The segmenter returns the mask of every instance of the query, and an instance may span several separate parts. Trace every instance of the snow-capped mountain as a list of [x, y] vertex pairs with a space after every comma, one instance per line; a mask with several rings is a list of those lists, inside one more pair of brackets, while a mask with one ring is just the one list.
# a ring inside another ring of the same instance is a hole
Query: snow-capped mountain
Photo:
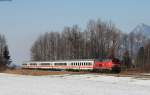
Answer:
[[136, 33], [139, 32], [140, 32], [145, 36], [150, 38], [150, 26], [143, 23], [142, 23], [138, 25], [131, 31]]

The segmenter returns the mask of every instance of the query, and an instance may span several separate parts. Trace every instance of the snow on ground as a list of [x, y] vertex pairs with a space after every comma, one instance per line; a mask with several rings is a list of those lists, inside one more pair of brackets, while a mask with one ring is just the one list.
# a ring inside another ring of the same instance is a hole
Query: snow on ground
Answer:
[[0, 95], [150, 95], [150, 80], [134, 79], [130, 77], [118, 77], [102, 75], [94, 75], [90, 74], [82, 75], [61, 75], [41, 76], [30, 76], [16, 75], [6, 74], [0, 73]]

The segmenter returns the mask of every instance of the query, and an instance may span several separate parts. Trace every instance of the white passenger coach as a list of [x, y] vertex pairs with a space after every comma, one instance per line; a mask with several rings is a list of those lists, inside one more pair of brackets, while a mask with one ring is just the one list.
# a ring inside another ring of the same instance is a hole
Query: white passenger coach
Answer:
[[86, 70], [85, 69], [89, 70], [93, 70], [94, 60], [95, 59], [84, 59], [80, 60], [66, 60], [52, 61], [33, 61], [27, 62], [23, 64], [22, 63], [22, 68], [31, 69], [82, 69]]

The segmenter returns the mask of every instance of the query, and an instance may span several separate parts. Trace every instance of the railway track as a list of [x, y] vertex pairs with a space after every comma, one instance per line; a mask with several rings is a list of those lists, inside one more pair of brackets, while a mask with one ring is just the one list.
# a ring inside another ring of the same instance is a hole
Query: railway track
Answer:
[[145, 79], [150, 79], [150, 74], [138, 74], [140, 75], [135, 75], [134, 78]]
[[141, 73], [137, 74], [107, 74], [110, 75], [118, 77], [130, 77], [138, 79], [150, 80], [150, 74], [146, 74]]

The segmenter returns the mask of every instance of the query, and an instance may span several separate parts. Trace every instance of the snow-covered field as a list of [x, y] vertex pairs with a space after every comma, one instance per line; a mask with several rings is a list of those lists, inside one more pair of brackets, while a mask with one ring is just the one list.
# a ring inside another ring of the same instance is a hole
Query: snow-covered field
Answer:
[[61, 75], [41, 76], [30, 76], [16, 75], [6, 74], [0, 73], [0, 95], [150, 95], [150, 80], [134, 79], [130, 77], [118, 77], [102, 75], [94, 75], [90, 74], [82, 75]]

